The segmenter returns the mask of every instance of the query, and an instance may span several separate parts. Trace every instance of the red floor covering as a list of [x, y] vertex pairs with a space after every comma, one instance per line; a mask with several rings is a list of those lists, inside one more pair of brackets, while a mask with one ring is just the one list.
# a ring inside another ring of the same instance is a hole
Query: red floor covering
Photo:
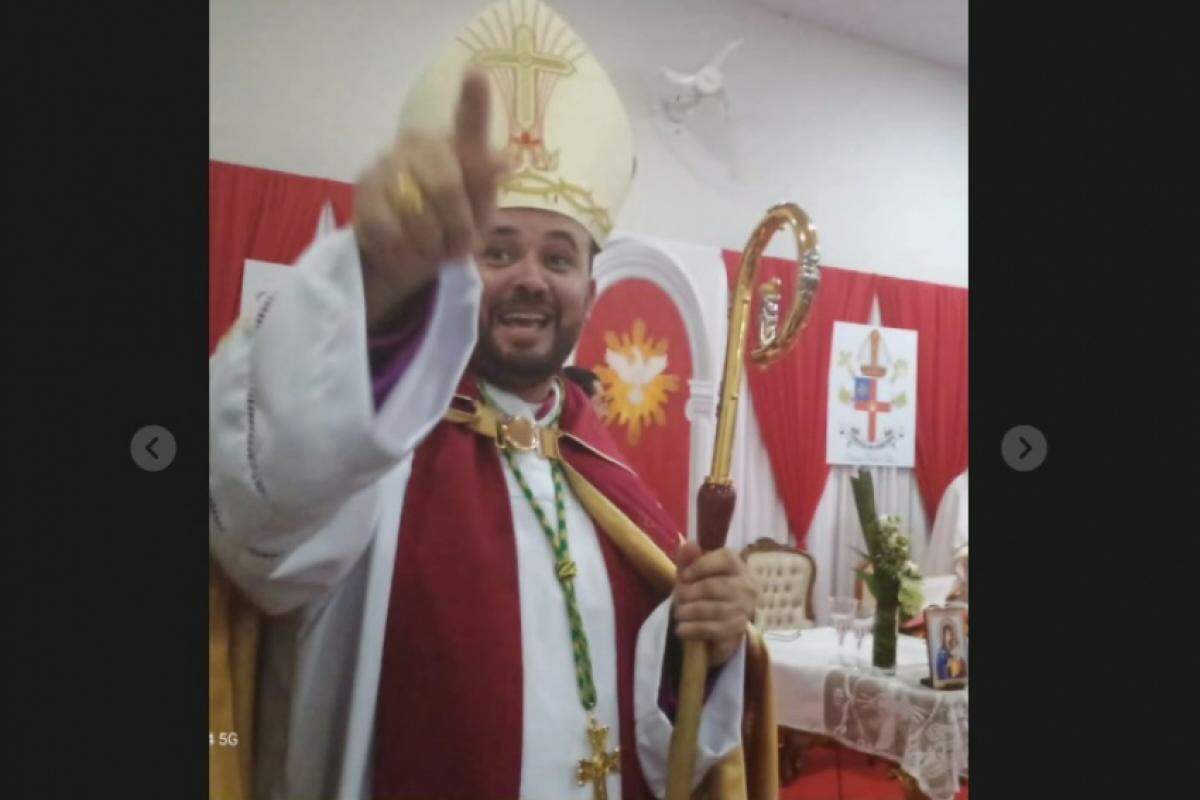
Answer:
[[[903, 788], [890, 774], [896, 765], [876, 758], [873, 763], [867, 755], [844, 748], [814, 746], [805, 753], [803, 768], [798, 777], [781, 789], [780, 800], [905, 800]], [[967, 800], [968, 794], [965, 784], [954, 800]]]

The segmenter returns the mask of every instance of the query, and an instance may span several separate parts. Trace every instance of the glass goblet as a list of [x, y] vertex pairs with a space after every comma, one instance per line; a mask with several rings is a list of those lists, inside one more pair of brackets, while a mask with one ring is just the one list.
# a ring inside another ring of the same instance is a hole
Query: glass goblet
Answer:
[[860, 614], [853, 619], [852, 624], [852, 630], [855, 640], [855, 657], [856, 665], [860, 665], [862, 661], [861, 652], [862, 644], [866, 637], [871, 631], [874, 621], [873, 616]]
[[838, 657], [839, 663], [842, 659], [842, 651], [846, 634], [850, 628], [857, 606], [857, 600], [853, 598], [846, 598], [830, 597], [831, 619], [837, 638]]

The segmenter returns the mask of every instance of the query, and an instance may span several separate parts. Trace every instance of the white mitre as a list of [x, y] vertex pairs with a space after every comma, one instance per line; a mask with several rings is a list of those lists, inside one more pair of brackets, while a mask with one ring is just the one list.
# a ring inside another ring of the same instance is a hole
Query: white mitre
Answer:
[[629, 187], [635, 164], [632, 130], [628, 116], [609, 78], [586, 45], [558, 14], [539, 0], [499, 0], [480, 13], [440, 53], [409, 93], [401, 114], [401, 127], [444, 136], [453, 130], [453, 119], [463, 77], [469, 67], [481, 68], [489, 75], [491, 92], [490, 138], [494, 148], [505, 151], [517, 166], [514, 175], [500, 186], [497, 205], [501, 208], [527, 207], [555, 211], [582, 224], [600, 247], [604, 245]]

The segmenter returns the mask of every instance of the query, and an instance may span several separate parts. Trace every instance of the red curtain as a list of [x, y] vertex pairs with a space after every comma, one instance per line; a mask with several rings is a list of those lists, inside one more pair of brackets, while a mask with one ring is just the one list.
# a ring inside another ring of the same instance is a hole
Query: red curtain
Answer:
[[[822, 266], [820, 286], [808, 322], [794, 348], [765, 370], [747, 360], [745, 369], [749, 390], [780, 497], [797, 547], [803, 548], [810, 524], [825, 487], [829, 469], [826, 459], [827, 396], [833, 323], [838, 320], [866, 324], [875, 290], [876, 275]], [[759, 273], [763, 280], [779, 276], [784, 283], [786, 304], [794, 283], [794, 262], [772, 258], [763, 258]], [[731, 291], [735, 283], [742, 253], [723, 250]], [[754, 345], [756, 335], [752, 332], [747, 350]]]
[[880, 276], [878, 281], [881, 321], [884, 326], [918, 331], [916, 474], [927, 517], [932, 523], [945, 489], [968, 465], [968, 289]]
[[213, 350], [220, 338], [238, 317], [244, 264], [247, 258], [285, 264], [293, 263], [314, 239], [321, 210], [327, 201], [331, 203], [338, 227], [346, 224], [351, 217], [353, 188], [350, 184], [210, 160], [210, 291], [209, 353]]
[[[692, 357], [683, 318], [671, 298], [656, 284], [642, 279], [627, 279], [610, 286], [598, 299], [581, 335], [574, 362], [595, 372], [600, 376], [610, 414], [605, 424], [630, 465], [643, 477], [681, 530], [686, 532], [692, 500], [689, 496], [690, 426], [684, 411], [692, 369]], [[635, 347], [646, 360], [663, 355], [666, 365], [644, 384], [632, 385], [608, 361], [609, 350], [630, 360]]]

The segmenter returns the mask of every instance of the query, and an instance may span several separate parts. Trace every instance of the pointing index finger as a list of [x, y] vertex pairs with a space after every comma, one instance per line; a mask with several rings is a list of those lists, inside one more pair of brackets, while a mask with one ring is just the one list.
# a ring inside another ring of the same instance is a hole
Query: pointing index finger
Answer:
[[481, 70], [473, 69], [468, 71], [463, 81], [456, 114], [455, 133], [456, 142], [462, 153], [477, 157], [482, 160], [488, 156], [488, 137], [490, 102], [487, 78]]
[[464, 78], [456, 116], [455, 147], [462, 168], [464, 185], [477, 229], [481, 230], [488, 224], [496, 205], [497, 182], [505, 171], [504, 160], [493, 153], [489, 145], [490, 95], [487, 75], [477, 69], [471, 69]]

